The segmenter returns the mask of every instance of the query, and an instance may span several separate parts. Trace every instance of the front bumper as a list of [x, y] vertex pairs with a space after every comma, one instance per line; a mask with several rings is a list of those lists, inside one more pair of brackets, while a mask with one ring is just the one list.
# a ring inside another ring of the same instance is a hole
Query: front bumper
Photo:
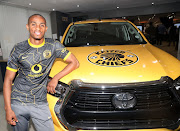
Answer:
[[[60, 122], [63, 123], [64, 127], [71, 131], [76, 130], [135, 130], [145, 129], [150, 131], [157, 130], [174, 130], [178, 127], [180, 123], [179, 118], [180, 113], [179, 111], [180, 107], [179, 103], [179, 99], [176, 92], [173, 88], [172, 80], [168, 77], [164, 77], [161, 79], [156, 81], [136, 83], [105, 84], [101, 84], [85, 83], [78, 81], [72, 81], [69, 89], [66, 96], [62, 101], [58, 101], [56, 105], [59, 105], [59, 112], [55, 114], [57, 115]], [[121, 92], [129, 92], [135, 96], [137, 100], [136, 104], [133, 108], [127, 109], [119, 109], [114, 106], [112, 101], [112, 97], [116, 94]]]

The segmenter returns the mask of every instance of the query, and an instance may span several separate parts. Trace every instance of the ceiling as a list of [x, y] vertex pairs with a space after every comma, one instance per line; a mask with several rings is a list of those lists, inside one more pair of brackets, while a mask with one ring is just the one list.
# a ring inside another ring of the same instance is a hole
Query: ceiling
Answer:
[[[81, 12], [91, 12], [109, 10], [113, 10], [125, 8], [129, 8], [136, 7], [136, 8], [146, 6], [152, 6], [170, 3], [179, 2], [180, 2], [180, 0], [0, 0], [1, 3], [9, 4], [12, 5], [17, 6], [44, 11], [53, 11], [54, 8], [56, 10], [54, 11], [59, 11], [64, 13]], [[154, 5], [152, 4], [153, 2], [154, 4]]]

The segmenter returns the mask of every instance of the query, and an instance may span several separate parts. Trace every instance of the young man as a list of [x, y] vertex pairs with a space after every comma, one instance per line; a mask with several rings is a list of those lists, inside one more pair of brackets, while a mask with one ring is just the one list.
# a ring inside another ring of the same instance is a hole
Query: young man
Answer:
[[[47, 30], [46, 21], [44, 17], [39, 14], [35, 14], [30, 16], [28, 20], [26, 27], [30, 34], [30, 36], [28, 40], [22, 42], [15, 45], [10, 54], [9, 60], [8, 60], [6, 72], [3, 89], [4, 98], [6, 115], [6, 119], [9, 124], [13, 126], [13, 131], [24, 131], [28, 130], [28, 126], [29, 120], [31, 117], [37, 131], [53, 131], [54, 128], [46, 97], [47, 92], [55, 93], [55, 88], [57, 85], [59, 79], [60, 79], [78, 67], [79, 65], [78, 61], [73, 54], [72, 54], [61, 44], [57, 41], [53, 41], [52, 39], [45, 39], [44, 35]], [[47, 85], [47, 81], [50, 70], [55, 58], [62, 58], [68, 64], [63, 70], [53, 77], [51, 81]], [[15, 77], [17, 71], [19, 72], [16, 78]], [[14, 77], [15, 79], [13, 84]]]

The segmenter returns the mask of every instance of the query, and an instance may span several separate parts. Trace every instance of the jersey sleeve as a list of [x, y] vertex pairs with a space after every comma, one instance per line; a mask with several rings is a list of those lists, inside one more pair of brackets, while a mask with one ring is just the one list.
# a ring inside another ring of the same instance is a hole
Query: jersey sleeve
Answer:
[[19, 54], [16, 48], [16, 47], [15, 45], [11, 51], [10, 56], [9, 56], [6, 69], [11, 70], [9, 71], [17, 72], [19, 66], [18, 65], [18, 54]]
[[65, 48], [65, 46], [60, 43], [61, 42], [55, 41], [55, 46], [56, 56], [57, 58], [61, 58], [65, 61], [69, 56], [71, 53], [70, 51]]

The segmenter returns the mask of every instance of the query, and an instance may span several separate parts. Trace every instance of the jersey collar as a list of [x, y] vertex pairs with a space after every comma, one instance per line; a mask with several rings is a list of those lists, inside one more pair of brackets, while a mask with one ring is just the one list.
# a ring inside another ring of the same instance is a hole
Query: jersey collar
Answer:
[[44, 43], [38, 44], [40, 45], [35, 45], [30, 42], [30, 39], [28, 39], [28, 42], [31, 47], [38, 48], [42, 47], [45, 43], [45, 38], [43, 42]]

